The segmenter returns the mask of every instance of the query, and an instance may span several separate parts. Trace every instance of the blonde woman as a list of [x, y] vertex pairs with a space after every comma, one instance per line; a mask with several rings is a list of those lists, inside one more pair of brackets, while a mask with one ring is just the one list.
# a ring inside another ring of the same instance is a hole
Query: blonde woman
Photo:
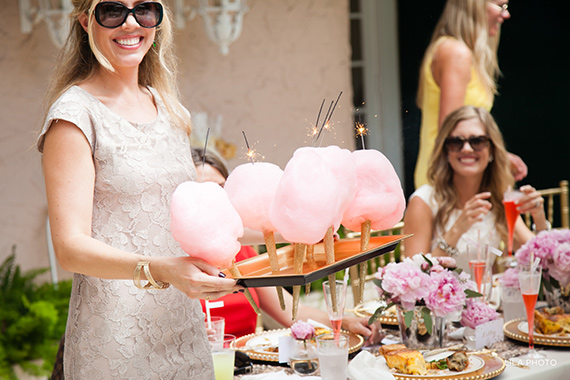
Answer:
[[162, 1], [123, 0], [119, 2], [91, 0], [73, 0], [70, 34], [64, 47], [47, 96], [48, 109], [37, 147], [43, 154], [43, 166], [53, 242], [58, 259], [64, 269], [75, 272], [65, 339], [64, 372], [66, 379], [214, 379], [214, 371], [199, 298], [213, 299], [241, 289], [234, 281], [219, 276], [219, 269], [185, 254], [171, 236], [169, 206], [172, 194], [179, 183], [197, 178], [189, 147], [190, 115], [178, 100], [172, 52], [171, 16]]
[[[494, 97], [497, 93], [497, 80], [500, 74], [497, 57], [501, 24], [510, 17], [507, 0], [448, 0], [437, 24], [423, 59], [420, 70], [417, 103], [422, 112], [422, 119], [420, 131], [420, 145], [414, 174], [415, 188], [427, 183], [427, 170], [435, 139], [445, 117], [452, 111], [464, 105], [471, 105], [491, 110]], [[517, 181], [523, 179], [527, 173], [527, 167], [519, 157], [510, 153], [511, 169]]]
[[[476, 242], [480, 239], [498, 248], [501, 240], [507, 242], [507, 234], [505, 214], [502, 202], [504, 192], [515, 183], [509, 168], [508, 154], [505, 148], [502, 136], [492, 116], [483, 108], [464, 106], [449, 114], [444, 121], [435, 141], [435, 145], [428, 172], [429, 184], [423, 185], [412, 194], [404, 217], [405, 227], [404, 234], [415, 234], [404, 242], [406, 255], [429, 252], [437, 256], [453, 256], [464, 270], [469, 270], [465, 247], [471, 242]], [[544, 201], [540, 194], [530, 184], [519, 188], [524, 194], [517, 207], [521, 213], [530, 212], [538, 231], [548, 229], [543, 206]], [[534, 236], [519, 215], [515, 228], [515, 249]]]

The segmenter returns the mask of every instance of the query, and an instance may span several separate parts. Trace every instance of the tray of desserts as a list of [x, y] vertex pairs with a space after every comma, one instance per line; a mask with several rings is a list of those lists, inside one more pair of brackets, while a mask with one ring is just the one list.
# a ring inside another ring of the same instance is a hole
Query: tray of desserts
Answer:
[[507, 364], [498, 356], [478, 353], [470, 353], [466, 351], [444, 351], [434, 355], [423, 354], [418, 351], [408, 349], [402, 344], [383, 345], [380, 352], [385, 361], [388, 369], [397, 380], [479, 380], [490, 379], [502, 373]]
[[241, 261], [236, 264], [241, 276], [233, 277], [228, 269], [222, 270], [228, 278], [236, 278], [238, 285], [246, 287], [289, 286], [304, 285], [315, 281], [357, 264], [364, 262], [394, 250], [400, 241], [412, 235], [391, 235], [387, 236], [370, 236], [369, 249], [365, 251], [360, 251], [360, 239], [356, 238], [350, 239], [342, 239], [334, 242], [334, 260], [333, 264], [327, 264], [324, 243], [314, 244], [312, 255], [305, 255], [302, 269], [299, 274], [294, 271], [296, 244], [288, 245], [277, 250], [279, 273], [274, 275], [271, 270], [267, 253]]
[[[565, 314], [562, 308], [558, 307], [546, 308], [534, 311], [534, 343], [537, 344], [549, 346], [570, 347], [570, 314]], [[504, 334], [509, 338], [524, 342], [529, 342], [528, 327], [528, 323], [525, 317], [505, 322], [503, 328]]]

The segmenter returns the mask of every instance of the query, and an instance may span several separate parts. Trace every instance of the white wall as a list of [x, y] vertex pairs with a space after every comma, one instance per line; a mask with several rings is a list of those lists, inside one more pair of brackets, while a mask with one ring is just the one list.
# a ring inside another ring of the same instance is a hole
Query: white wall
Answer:
[[[185, 105], [193, 112], [207, 112], [210, 116], [223, 115], [222, 139], [238, 147], [237, 157], [228, 161], [230, 168], [245, 162], [242, 129], [260, 154], [267, 160], [283, 167], [296, 148], [308, 144], [307, 129], [315, 121], [319, 106], [325, 97], [330, 104], [342, 90], [344, 92], [334, 114], [334, 130], [324, 135], [323, 146], [333, 144], [353, 150], [352, 97], [350, 74], [349, 14], [348, 0], [248, 0], [250, 11], [245, 15], [243, 34], [230, 48], [229, 56], [222, 56], [215, 45], [208, 40], [203, 29], [203, 21], [198, 18], [187, 22], [185, 30], [177, 30], [176, 39], [180, 73], [179, 82]], [[18, 0], [2, 0], [0, 11], [0, 261], [10, 254], [11, 246], [17, 244], [17, 261], [25, 269], [49, 266], [44, 232], [47, 213], [39, 154], [33, 145], [43, 117], [42, 96], [57, 53], [43, 23], [36, 25], [30, 35], [20, 34]], [[60, 269], [60, 277], [70, 276]], [[195, 5], [196, 0], [185, 0]]]

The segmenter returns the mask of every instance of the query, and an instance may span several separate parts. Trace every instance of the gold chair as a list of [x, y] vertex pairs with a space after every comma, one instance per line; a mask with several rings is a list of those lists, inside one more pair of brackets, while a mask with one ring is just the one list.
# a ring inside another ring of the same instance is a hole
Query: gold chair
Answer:
[[[540, 190], [537, 191], [546, 199], [546, 216], [548, 220], [554, 228], [554, 196], [559, 196], [560, 212], [560, 227], [555, 228], [570, 228], [569, 205], [569, 183], [566, 179], [559, 183], [560, 187]], [[525, 223], [530, 228], [532, 223], [530, 213], [525, 213]]]
[[[394, 251], [389, 252], [379, 257], [367, 261], [367, 273], [364, 282], [369, 281], [373, 279], [379, 267], [383, 267], [389, 263], [394, 262], [398, 259], [403, 256], [403, 249], [401, 244], [399, 244]], [[349, 268], [350, 278], [350, 283], [354, 299], [355, 305], [359, 303], [363, 296], [360, 284], [359, 265], [355, 265]], [[399, 235], [403, 233], [404, 222], [400, 220], [394, 227], [383, 230], [375, 230], [371, 231], [371, 236], [395, 235]], [[346, 238], [356, 238], [360, 237], [360, 232], [351, 232], [346, 233]]]

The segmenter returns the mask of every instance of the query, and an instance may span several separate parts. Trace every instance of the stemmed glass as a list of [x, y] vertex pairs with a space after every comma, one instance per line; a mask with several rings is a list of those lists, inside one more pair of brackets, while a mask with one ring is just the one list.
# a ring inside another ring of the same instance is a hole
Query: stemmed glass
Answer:
[[521, 291], [526, 310], [527, 316], [529, 343], [529, 350], [527, 354], [520, 357], [526, 359], [539, 359], [547, 357], [534, 349], [534, 313], [541, 280], [541, 268], [535, 263], [531, 263], [527, 265], [520, 265], [518, 275]]
[[514, 232], [515, 225], [519, 215], [516, 202], [521, 198], [523, 194], [519, 190], [515, 190], [509, 189], [504, 193], [503, 202], [507, 222], [508, 232], [508, 252], [509, 258], [512, 257], [513, 248]]
[[333, 331], [335, 337], [339, 337], [343, 318], [346, 298], [347, 282], [338, 280], [336, 280], [336, 292], [333, 286], [333, 291], [331, 291], [331, 287], [329, 281], [323, 282], [323, 288], [326, 306]]

